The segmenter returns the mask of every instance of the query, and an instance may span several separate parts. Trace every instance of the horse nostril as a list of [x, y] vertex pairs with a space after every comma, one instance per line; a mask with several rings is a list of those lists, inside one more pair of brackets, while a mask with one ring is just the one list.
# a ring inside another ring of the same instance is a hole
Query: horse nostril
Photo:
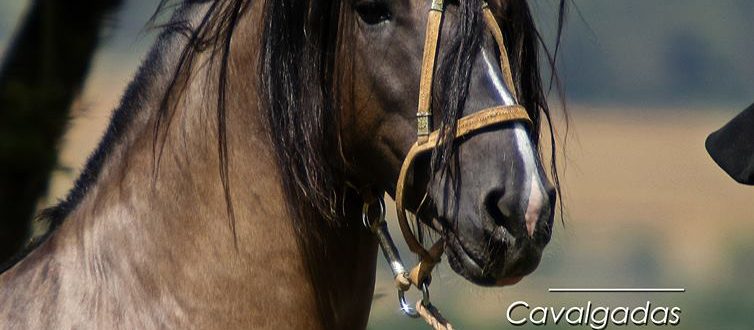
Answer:
[[510, 233], [518, 234], [522, 232], [521, 223], [517, 224], [516, 219], [523, 218], [523, 212], [518, 194], [514, 193], [506, 193], [503, 188], [497, 188], [490, 191], [484, 199], [484, 208], [488, 215], [495, 225], [503, 227]]

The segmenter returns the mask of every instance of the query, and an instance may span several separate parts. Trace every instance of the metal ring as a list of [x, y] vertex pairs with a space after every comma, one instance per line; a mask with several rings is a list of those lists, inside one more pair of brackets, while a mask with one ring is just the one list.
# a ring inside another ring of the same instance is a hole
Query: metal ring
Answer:
[[369, 222], [369, 213], [370, 207], [375, 203], [364, 203], [362, 210], [362, 223], [365, 227], [369, 229], [373, 229], [373, 225], [381, 223], [385, 219], [386, 211], [384, 200], [382, 197], [375, 198], [378, 202], [380, 215], [377, 222]]
[[398, 291], [399, 307], [401, 311], [402, 312], [407, 316], [413, 318], [418, 318], [419, 316], [418, 312], [406, 301], [405, 295], [405, 291], [399, 290]]
[[[405, 297], [405, 291], [399, 290], [398, 289], [399, 306], [400, 310], [407, 316], [414, 318], [420, 317], [415, 308], [410, 304], [407, 301]], [[427, 283], [423, 283], [421, 287], [422, 294], [421, 305], [429, 308], [431, 305], [429, 291], [429, 287]]]
[[421, 287], [422, 293], [422, 297], [421, 304], [426, 307], [428, 307], [431, 305], [429, 291], [429, 287], [427, 283], [428, 282], [423, 282]]

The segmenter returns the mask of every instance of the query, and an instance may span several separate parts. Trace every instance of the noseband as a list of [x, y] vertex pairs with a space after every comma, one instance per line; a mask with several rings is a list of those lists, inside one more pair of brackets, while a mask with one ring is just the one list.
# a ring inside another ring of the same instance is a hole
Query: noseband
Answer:
[[[432, 87], [439, 37], [444, 10], [443, 0], [432, 0], [427, 23], [422, 64], [417, 117], [417, 140], [410, 149], [402, 165], [396, 188], [396, 205], [398, 222], [404, 238], [410, 250], [420, 257], [420, 262], [407, 273], [385, 223], [385, 212], [384, 203], [381, 197], [365, 202], [363, 210], [363, 222], [377, 237], [384, 255], [391, 267], [398, 292], [400, 308], [407, 315], [413, 317], [421, 316], [437, 328], [433, 322], [441, 323], [439, 315], [428, 315], [436, 311], [429, 301], [429, 286], [431, 279], [431, 273], [444, 251], [444, 244], [441, 238], [428, 251], [415, 237], [408, 222], [407, 213], [404, 203], [406, 183], [416, 157], [431, 151], [440, 143], [440, 130], [432, 130]], [[504, 123], [518, 121], [533, 125], [527, 112], [520, 104], [487, 108], [459, 119], [454, 134], [456, 138], [475, 133], [480, 130]], [[500, 64], [506, 85], [514, 99], [518, 99], [502, 32], [486, 1], [483, 4], [483, 13], [486, 26], [492, 34], [500, 52]], [[414, 286], [423, 292], [423, 298], [415, 310], [406, 301], [403, 293]], [[379, 208], [379, 217], [370, 219], [371, 209], [376, 202]]]

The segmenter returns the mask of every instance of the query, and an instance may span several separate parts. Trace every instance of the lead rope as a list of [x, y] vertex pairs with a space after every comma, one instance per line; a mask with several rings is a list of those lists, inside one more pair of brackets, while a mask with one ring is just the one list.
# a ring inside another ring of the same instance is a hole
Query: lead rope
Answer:
[[419, 314], [433, 329], [438, 330], [453, 330], [453, 326], [445, 319], [433, 305], [425, 306], [420, 303], [422, 302], [417, 302], [416, 307]]

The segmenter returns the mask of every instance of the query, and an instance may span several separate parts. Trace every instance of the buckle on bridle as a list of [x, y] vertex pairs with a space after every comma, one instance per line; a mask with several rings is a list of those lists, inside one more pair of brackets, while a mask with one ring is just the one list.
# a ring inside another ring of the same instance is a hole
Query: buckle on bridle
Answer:
[[431, 4], [431, 5], [430, 9], [436, 11], [440, 11], [440, 12], [444, 11], [444, 5], [443, 0], [433, 0]]
[[416, 116], [417, 122], [417, 136], [418, 140], [426, 139], [432, 131], [431, 124], [431, 116], [432, 116], [430, 112], [417, 112]]

